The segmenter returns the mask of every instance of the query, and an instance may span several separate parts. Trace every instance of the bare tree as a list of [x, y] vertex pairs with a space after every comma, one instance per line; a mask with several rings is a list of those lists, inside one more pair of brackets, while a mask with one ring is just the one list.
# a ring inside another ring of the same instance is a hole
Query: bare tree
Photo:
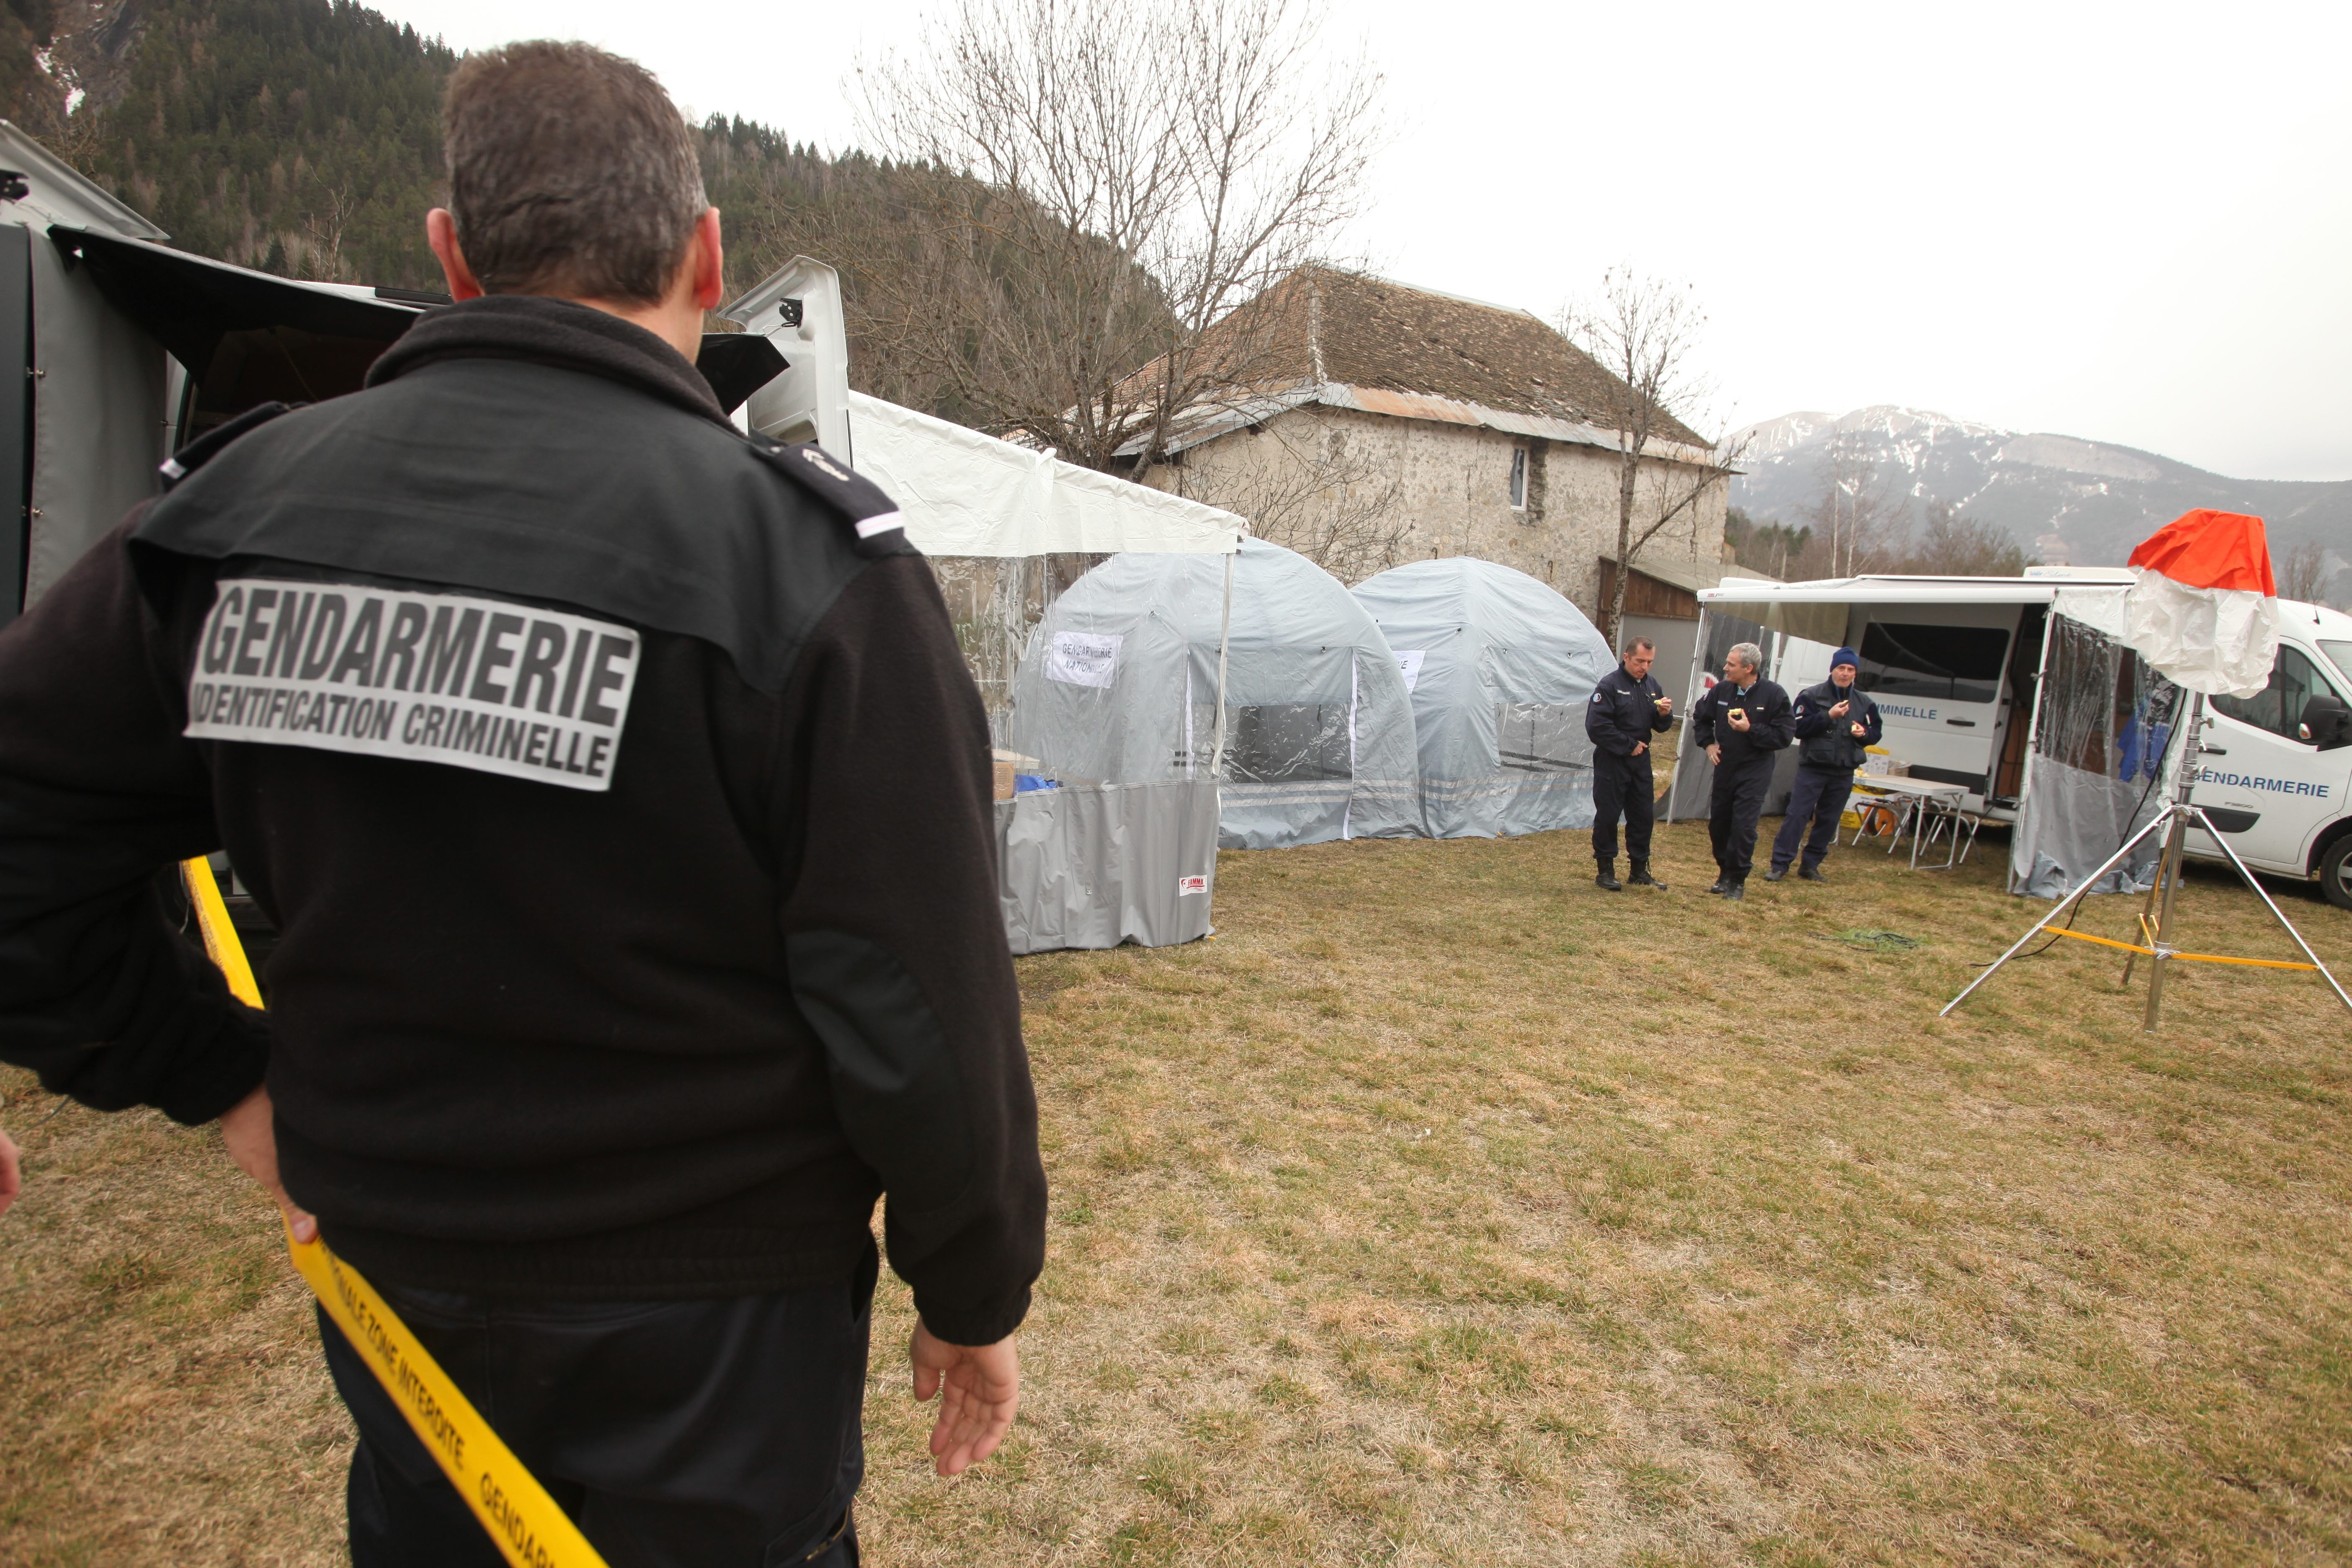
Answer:
[[1601, 632], [1614, 646], [1633, 565], [1643, 549], [1678, 519], [1686, 519], [1695, 535], [1702, 499], [1727, 480], [1745, 449], [1745, 441], [1711, 452], [1675, 412], [1679, 407], [1694, 413], [1713, 389], [1693, 361], [1706, 317], [1689, 286], [1640, 276], [1625, 267], [1609, 270], [1598, 299], [1563, 312], [1559, 329], [1612, 374], [1603, 408], [1593, 410], [1617, 436], [1619, 513], [1612, 599], [1596, 616]]
[[2296, 546], [2286, 554], [2276, 574], [2276, 584], [2279, 597], [2306, 603], [2324, 603], [2332, 574], [2326, 569], [2325, 548], [2315, 539]]
[[2028, 563], [2024, 551], [2004, 529], [1986, 521], [1960, 513], [1950, 502], [1939, 500], [1929, 503], [1924, 521], [1907, 541], [1898, 558], [1890, 563], [1893, 570], [1910, 574], [1954, 576], [2013, 576], [2021, 574]]
[[860, 67], [862, 131], [899, 163], [903, 206], [865, 277], [866, 329], [974, 424], [1055, 447], [1066, 460], [1145, 479], [1190, 425], [1255, 394], [1289, 325], [1274, 311], [1235, 318], [1234, 310], [1297, 267], [1322, 259], [1358, 209], [1363, 174], [1375, 142], [1379, 78], [1360, 61], [1326, 68], [1320, 0], [963, 0], [920, 57]]
[[304, 225], [304, 234], [297, 238], [299, 247], [307, 253], [307, 270], [312, 277], [331, 281], [352, 281], [352, 268], [343, 255], [344, 234], [359, 205], [343, 184], [320, 182]]
[[1303, 408], [1270, 422], [1244, 439], [1276, 443], [1278, 453], [1251, 452], [1237, 461], [1214, 461], [1235, 454], [1213, 450], [1210, 463], [1180, 465], [1173, 469], [1177, 492], [1249, 518], [1253, 533], [1299, 552], [1350, 585], [1398, 563], [1411, 525], [1401, 508], [1402, 480], [1397, 471], [1384, 471], [1338, 423]]
[[1837, 429], [1824, 445], [1819, 468], [1823, 491], [1810, 513], [1816, 534], [1827, 544], [1829, 576], [1851, 576], [1882, 565], [1903, 519], [1903, 503], [1891, 494], [1879, 472], [1866, 431]]

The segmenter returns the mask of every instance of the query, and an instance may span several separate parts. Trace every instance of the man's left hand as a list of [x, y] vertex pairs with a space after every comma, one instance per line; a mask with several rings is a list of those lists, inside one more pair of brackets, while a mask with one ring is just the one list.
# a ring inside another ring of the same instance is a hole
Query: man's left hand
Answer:
[[224, 1142], [233, 1161], [267, 1191], [279, 1207], [296, 1243], [306, 1244], [318, 1237], [316, 1218], [292, 1203], [280, 1182], [274, 1137], [274, 1110], [267, 1087], [258, 1088], [219, 1119]]
[[0, 1213], [5, 1213], [21, 1191], [20, 1163], [17, 1148], [5, 1132], [0, 1132]]
[[1851, 733], [1857, 738], [1862, 738], [1866, 734], [1865, 726], [1857, 721], [1850, 725]]
[[1746, 732], [1751, 728], [1746, 709], [1731, 709], [1728, 713], [1728, 720], [1731, 727], [1738, 731]]

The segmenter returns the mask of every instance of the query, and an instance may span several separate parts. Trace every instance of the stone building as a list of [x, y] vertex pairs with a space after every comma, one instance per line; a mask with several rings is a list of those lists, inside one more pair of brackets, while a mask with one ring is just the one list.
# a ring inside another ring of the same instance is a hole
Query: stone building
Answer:
[[[1241, 512], [1263, 536], [1303, 551], [1350, 583], [1406, 559], [1467, 554], [1512, 565], [1552, 584], [1598, 621], [1605, 557], [1613, 557], [1619, 513], [1617, 439], [1609, 413], [1616, 378], [1534, 314], [1370, 277], [1319, 268], [1298, 270], [1230, 317], [1211, 347], [1236, 367], [1229, 390], [1198, 406], [1146, 481]], [[1705, 491], [1635, 557], [1635, 588], [1645, 563], [1679, 563], [1675, 584], [1719, 568], [1727, 487], [1706, 440], [1671, 419], [1643, 461], [1638, 519], [1664, 495]]]

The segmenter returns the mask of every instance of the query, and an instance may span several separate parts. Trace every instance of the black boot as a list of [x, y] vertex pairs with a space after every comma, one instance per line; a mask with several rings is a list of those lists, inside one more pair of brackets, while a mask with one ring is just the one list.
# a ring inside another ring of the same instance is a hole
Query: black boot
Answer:
[[1727, 879], [1719, 874], [1715, 882], [1711, 884], [1707, 889], [1709, 895], [1722, 895], [1729, 885]]
[[1648, 860], [1644, 858], [1635, 858], [1631, 862], [1631, 868], [1627, 880], [1631, 885], [1650, 887], [1661, 892], [1667, 891], [1667, 885], [1654, 879], [1650, 873]]
[[1811, 881], [1826, 882], [1827, 879], [1817, 867], [1801, 867], [1799, 873], [1801, 879]]
[[1722, 896], [1727, 901], [1739, 901], [1744, 900], [1744, 881], [1730, 881], [1726, 884]]
[[1784, 866], [1774, 866], [1768, 869], [1764, 879], [1769, 883], [1778, 883], [1785, 878], [1788, 868]]
[[1614, 869], [1614, 859], [1598, 862], [1598, 873], [1595, 879], [1597, 887], [1612, 892], [1622, 890], [1623, 884], [1617, 879]]

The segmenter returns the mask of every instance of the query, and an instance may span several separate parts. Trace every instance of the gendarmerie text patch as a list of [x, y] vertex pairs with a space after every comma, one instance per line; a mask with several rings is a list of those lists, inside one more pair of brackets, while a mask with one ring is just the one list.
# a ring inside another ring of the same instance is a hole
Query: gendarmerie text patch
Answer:
[[188, 737], [202, 740], [276, 743], [437, 763], [593, 791], [608, 790], [641, 652], [637, 632], [628, 627], [562, 612], [467, 596], [326, 583], [244, 578], [220, 581], [190, 680]]

